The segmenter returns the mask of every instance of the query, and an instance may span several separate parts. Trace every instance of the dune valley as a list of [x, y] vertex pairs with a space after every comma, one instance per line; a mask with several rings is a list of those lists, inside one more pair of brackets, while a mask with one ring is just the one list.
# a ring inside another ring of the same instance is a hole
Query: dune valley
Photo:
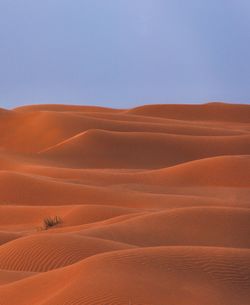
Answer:
[[0, 305], [250, 305], [250, 105], [218, 103], [209, 103], [200, 105], [147, 105], [129, 109], [114, 109], [102, 107], [62, 105], [30, 105], [9, 110], [0, 108]]

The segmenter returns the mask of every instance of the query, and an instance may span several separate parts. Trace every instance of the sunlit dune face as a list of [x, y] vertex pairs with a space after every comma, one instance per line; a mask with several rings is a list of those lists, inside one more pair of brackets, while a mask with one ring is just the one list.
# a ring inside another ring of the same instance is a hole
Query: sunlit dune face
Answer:
[[9, 110], [0, 109], [0, 305], [78, 305], [82, 304], [95, 305], [143, 305], [250, 305], [250, 125], [250, 106], [219, 103], [200, 105], [150, 105], [129, 109], [114, 109], [101, 107], [58, 105], [32, 105]]

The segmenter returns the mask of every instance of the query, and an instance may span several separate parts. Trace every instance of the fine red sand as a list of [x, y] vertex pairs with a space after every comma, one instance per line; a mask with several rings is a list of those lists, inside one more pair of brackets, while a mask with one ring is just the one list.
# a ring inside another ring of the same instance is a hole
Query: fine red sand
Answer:
[[[130, 109], [115, 109], [100, 107], [60, 105], [34, 105], [21, 107], [11, 110], [0, 109], [0, 305], [250, 305], [250, 105], [212, 103], [202, 105], [148, 105]], [[61, 221], [45, 229], [44, 219], [56, 217]]]

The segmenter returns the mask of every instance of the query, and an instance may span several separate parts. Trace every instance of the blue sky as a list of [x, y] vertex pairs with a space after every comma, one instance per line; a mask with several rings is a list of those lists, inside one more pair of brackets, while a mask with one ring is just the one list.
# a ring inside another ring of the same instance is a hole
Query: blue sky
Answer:
[[115, 107], [128, 107], [148, 103], [193, 103], [219, 100], [240, 103], [250, 103], [250, 0], [182, 0], [25, 0], [0, 0], [0, 107], [10, 108], [23, 104], [46, 103], [64, 103], [105, 105]]

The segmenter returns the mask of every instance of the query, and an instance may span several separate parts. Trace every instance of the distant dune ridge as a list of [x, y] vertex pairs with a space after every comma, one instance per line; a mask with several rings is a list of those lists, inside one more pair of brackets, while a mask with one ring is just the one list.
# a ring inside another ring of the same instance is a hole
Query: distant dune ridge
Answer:
[[[33, 105], [20, 107], [10, 110], [0, 109], [0, 305], [186, 305], [250, 305], [250, 105], [218, 103], [209, 103], [201, 105], [147, 105], [129, 109], [114, 109], [94, 106], [60, 105]], [[43, 225], [46, 218], [52, 221], [50, 226]], [[61, 219], [58, 223], [52, 219]]]

